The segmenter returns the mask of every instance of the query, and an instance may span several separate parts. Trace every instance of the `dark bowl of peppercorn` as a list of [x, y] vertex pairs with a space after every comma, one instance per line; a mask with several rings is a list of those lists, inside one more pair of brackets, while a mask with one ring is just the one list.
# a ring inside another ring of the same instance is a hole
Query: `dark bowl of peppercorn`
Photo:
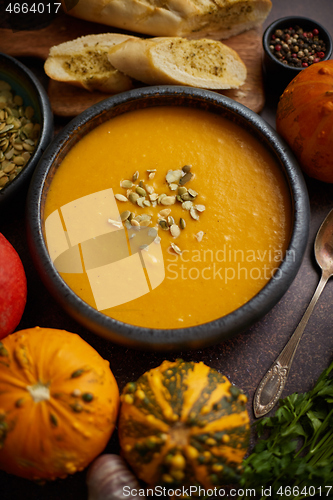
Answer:
[[328, 31], [320, 24], [314, 20], [303, 17], [296, 16], [290, 17], [280, 18], [267, 27], [263, 36], [263, 47], [264, 51], [263, 64], [263, 69], [265, 84], [268, 90], [276, 93], [281, 94], [289, 83], [301, 71], [307, 67], [320, 61], [330, 59], [332, 52], [332, 39]]

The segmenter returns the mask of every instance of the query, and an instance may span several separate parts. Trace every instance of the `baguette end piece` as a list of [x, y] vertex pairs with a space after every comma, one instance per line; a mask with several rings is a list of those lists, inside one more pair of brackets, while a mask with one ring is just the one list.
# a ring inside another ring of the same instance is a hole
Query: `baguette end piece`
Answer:
[[218, 41], [206, 39], [190, 40], [179, 37], [160, 37], [143, 40], [129, 40], [110, 49], [108, 57], [112, 65], [133, 78], [149, 85], [164, 84], [177, 84], [216, 90], [239, 88], [246, 81], [247, 69], [237, 52]]
[[110, 34], [102, 34], [100, 35], [90, 35], [83, 37], [51, 47], [48, 57], [45, 62], [44, 67], [45, 72], [51, 79], [80, 87], [90, 91], [96, 90], [107, 93], [115, 93], [127, 90], [133, 88], [133, 80], [128, 76], [123, 74], [117, 69], [112, 66], [108, 59], [108, 52], [109, 48], [130, 38], [126, 35]]

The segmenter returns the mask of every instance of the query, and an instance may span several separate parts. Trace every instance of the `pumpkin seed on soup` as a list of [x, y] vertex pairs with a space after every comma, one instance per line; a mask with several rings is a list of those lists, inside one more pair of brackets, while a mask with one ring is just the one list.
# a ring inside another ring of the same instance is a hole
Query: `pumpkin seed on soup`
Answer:
[[171, 247], [175, 252], [176, 253], [179, 255], [183, 254], [182, 253], [181, 249], [176, 245], [173, 243], [171, 243], [170, 247], [171, 245]]
[[138, 193], [134, 192], [131, 192], [128, 197], [130, 201], [134, 204], [136, 204], [137, 201], [139, 197], [140, 197]]
[[174, 204], [176, 200], [176, 197], [174, 196], [166, 196], [162, 198], [161, 203], [163, 205], [169, 206]]
[[182, 196], [186, 193], [187, 193], [187, 188], [183, 186], [180, 186], [178, 189], [178, 193], [181, 197]]
[[124, 195], [120, 194], [115, 194], [115, 198], [119, 201], [125, 202], [128, 201], [126, 197]]
[[171, 209], [167, 208], [162, 210], [159, 213], [159, 215], [163, 217], [167, 216], [171, 213]]
[[131, 212], [127, 210], [127, 211], [122, 212], [120, 215], [121, 220], [124, 221], [128, 219], [131, 214]]
[[191, 208], [190, 209], [190, 213], [191, 217], [195, 220], [199, 220], [199, 215], [197, 210], [193, 207]]
[[[199, 196], [198, 192], [191, 188], [189, 189], [182, 185], [190, 181], [193, 176], [190, 165], [186, 165], [181, 169], [168, 171], [165, 178], [169, 188], [173, 191], [177, 191], [177, 194], [173, 195], [161, 194], [154, 192], [154, 187], [147, 184], [141, 180], [138, 185], [133, 184], [139, 178], [139, 173], [137, 170], [132, 177], [132, 181], [125, 179], [120, 182], [120, 186], [127, 189], [127, 197], [121, 194], [116, 194], [115, 197], [118, 201], [130, 201], [143, 209], [150, 207], [154, 208], [158, 205], [163, 205], [167, 207], [175, 204], [177, 201], [181, 203], [183, 210], [189, 211], [192, 219], [199, 220], [199, 214], [205, 210], [205, 205], [200, 204], [194, 205], [193, 200]], [[157, 219], [158, 227], [165, 231], [169, 231], [173, 238], [178, 238], [182, 232], [186, 227], [185, 219], [181, 217], [178, 225], [171, 213], [171, 208], [164, 208], [157, 213]], [[138, 230], [142, 227], [147, 227], [153, 222], [152, 215], [145, 213], [137, 215], [127, 209], [121, 213], [120, 218], [121, 222], [113, 221], [109, 220], [109, 222], [117, 223], [121, 227], [122, 222], [127, 229], [131, 228]], [[158, 237], [158, 228], [150, 228], [148, 234], [154, 237], [157, 244], [162, 239]], [[172, 242], [171, 247], [179, 256], [182, 252], [181, 249]], [[198, 241], [201, 241], [204, 233], [200, 231], [195, 236]], [[149, 178], [151, 174], [155, 174], [156, 169], [146, 169]], [[148, 244], [144, 249], [148, 250]], [[133, 232], [131, 238], [135, 236]], [[20, 158], [16, 161], [20, 162]]]
[[186, 183], [190, 181], [193, 176], [194, 175], [190, 172], [188, 172], [180, 179], [179, 184], [179, 185], [183, 186]]
[[188, 192], [192, 198], [194, 198], [198, 196], [198, 193], [194, 190], [190, 188], [188, 191]]
[[137, 186], [136, 189], [136, 193], [140, 195], [138, 196], [145, 197], [147, 195], [146, 190], [143, 188], [139, 186]]
[[168, 230], [169, 228], [167, 221], [165, 219], [161, 219], [160, 221], [159, 219], [159, 223], [160, 227], [164, 230]]
[[170, 226], [170, 230], [171, 234], [174, 238], [176, 238], [180, 235], [181, 231], [178, 225], [174, 224]]
[[133, 185], [132, 181], [128, 180], [123, 180], [121, 183], [121, 187], [126, 188], [124, 189], [128, 189], [132, 187]]

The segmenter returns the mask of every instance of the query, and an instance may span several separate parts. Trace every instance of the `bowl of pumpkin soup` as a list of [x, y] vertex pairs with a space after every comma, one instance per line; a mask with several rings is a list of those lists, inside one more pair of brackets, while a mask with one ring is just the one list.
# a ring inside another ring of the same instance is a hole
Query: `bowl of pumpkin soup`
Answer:
[[266, 314], [280, 299], [290, 286], [300, 266], [308, 238], [309, 206], [307, 191], [298, 164], [288, 147], [273, 129], [255, 113], [225, 96], [205, 90], [173, 86], [158, 86], [128, 91], [96, 104], [70, 122], [47, 149], [38, 165], [29, 189], [27, 217], [29, 247], [37, 269], [46, 286], [69, 314], [88, 329], [114, 342], [138, 349], [165, 350], [193, 349], [219, 343], [248, 328]]

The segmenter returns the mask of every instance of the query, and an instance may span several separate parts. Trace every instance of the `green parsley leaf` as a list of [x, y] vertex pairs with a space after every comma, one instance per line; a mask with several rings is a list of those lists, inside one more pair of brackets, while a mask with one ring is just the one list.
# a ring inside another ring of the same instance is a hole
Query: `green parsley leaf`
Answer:
[[[323, 371], [312, 390], [302, 394], [295, 393], [279, 401], [279, 407], [273, 416], [263, 418], [255, 424], [258, 440], [251, 454], [243, 462], [243, 472], [240, 482], [241, 489], [255, 489], [258, 494], [265, 488], [271, 487], [272, 498], [299, 500], [313, 496], [313, 488], [330, 488], [333, 495], [333, 379], [330, 375], [333, 368], [333, 361], [328, 368]], [[302, 491], [302, 494], [289, 494], [289, 489], [284, 495], [285, 487], [290, 487], [292, 492]], [[247, 498], [240, 496], [238, 500]], [[261, 500], [267, 498], [262, 495]]]

